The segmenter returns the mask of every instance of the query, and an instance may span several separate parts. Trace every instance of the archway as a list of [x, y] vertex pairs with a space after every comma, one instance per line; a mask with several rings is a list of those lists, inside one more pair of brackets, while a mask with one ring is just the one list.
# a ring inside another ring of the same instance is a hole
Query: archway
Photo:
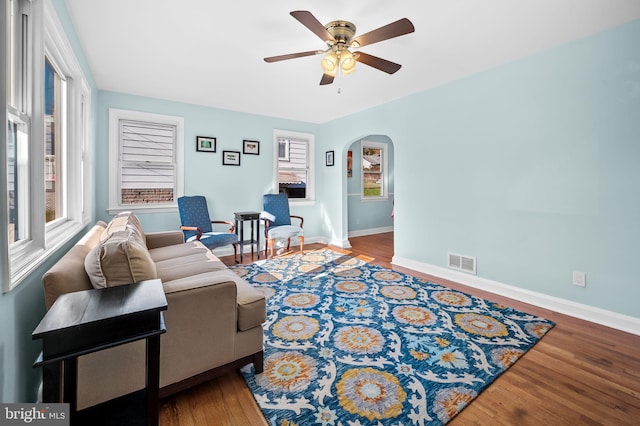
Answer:
[[393, 231], [394, 177], [394, 148], [392, 140], [388, 136], [371, 134], [351, 142], [347, 149], [348, 161], [352, 164], [347, 164], [346, 203], [347, 218], [346, 222], [348, 238], [384, 233]]

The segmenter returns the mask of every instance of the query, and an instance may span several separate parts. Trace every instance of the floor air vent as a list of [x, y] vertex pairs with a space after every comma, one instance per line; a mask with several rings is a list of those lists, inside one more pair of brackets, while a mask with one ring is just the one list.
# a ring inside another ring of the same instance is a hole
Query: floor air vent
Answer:
[[448, 268], [454, 269], [469, 273], [476, 274], [476, 258], [474, 257], [464, 256], [452, 253], [448, 253]]

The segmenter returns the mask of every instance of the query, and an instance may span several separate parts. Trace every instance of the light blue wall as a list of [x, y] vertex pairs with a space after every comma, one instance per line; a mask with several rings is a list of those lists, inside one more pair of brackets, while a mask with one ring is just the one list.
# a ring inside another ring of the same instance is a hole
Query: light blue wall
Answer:
[[[101, 159], [96, 166], [96, 201], [98, 218], [107, 221], [111, 218], [108, 212], [108, 144], [109, 108], [114, 108], [179, 116], [184, 117], [185, 194], [190, 195], [205, 195], [212, 217], [221, 220], [233, 220], [233, 212], [253, 210], [262, 211], [262, 194], [273, 192], [273, 130], [277, 129], [316, 134], [318, 129], [317, 124], [286, 120], [162, 100], [111, 92], [101, 91], [99, 95], [96, 154]], [[179, 229], [180, 225], [178, 210], [170, 213], [140, 213], [139, 217], [146, 231], [155, 231]], [[314, 236], [323, 235], [316, 203], [302, 206], [292, 206], [292, 213], [305, 217], [305, 235]], [[241, 155], [241, 166], [222, 166], [222, 150], [242, 151], [242, 143], [244, 139], [260, 141], [260, 155]], [[196, 139], [199, 135], [217, 138], [217, 153], [196, 152]], [[324, 163], [324, 154], [315, 149], [316, 164]]]
[[[41, 375], [41, 370], [31, 367], [41, 348], [41, 342], [31, 340], [31, 334], [45, 313], [44, 297], [41, 278], [45, 271], [53, 265], [72, 245], [75, 240], [59, 250], [29, 276], [15, 289], [8, 293], [0, 295], [0, 324], [2, 324], [0, 335], [0, 402], [26, 402], [35, 400], [36, 392]], [[95, 124], [95, 105], [98, 96], [94, 80], [72, 26], [63, 0], [53, 0], [53, 4], [63, 25], [66, 29], [69, 40], [76, 53], [92, 91], [93, 107], [90, 113]], [[92, 128], [90, 137], [94, 137], [96, 132]]]
[[42, 348], [41, 340], [32, 341], [31, 334], [45, 314], [44, 294], [41, 280], [44, 273], [65, 253], [71, 248], [77, 238], [59, 250], [29, 276], [25, 281], [12, 291], [0, 296], [0, 322], [2, 329], [0, 336], [0, 396], [1, 402], [26, 402], [35, 401], [37, 389], [41, 379], [41, 369], [33, 369], [33, 364]]
[[[395, 254], [400, 257], [444, 268], [448, 251], [477, 257], [478, 275], [495, 281], [640, 318], [640, 281], [635, 270], [640, 247], [640, 55], [640, 20], [618, 28], [544, 52], [486, 72], [329, 123], [322, 128], [323, 140], [341, 141], [346, 150], [351, 141], [370, 133], [388, 135], [395, 146]], [[346, 235], [346, 222], [338, 220], [346, 213], [346, 196], [330, 211], [329, 220], [342, 225], [337, 238]], [[572, 286], [573, 270], [586, 271], [587, 288]], [[346, 177], [335, 173], [326, 184], [347, 187]]]
[[[393, 227], [393, 221], [391, 214], [393, 208], [394, 186], [394, 155], [393, 143], [388, 137], [380, 135], [369, 135], [363, 139], [355, 142], [348, 149], [353, 152], [352, 177], [347, 178], [348, 204], [348, 232], [374, 230], [381, 228]], [[388, 158], [388, 168], [387, 170], [389, 182], [388, 191], [388, 198], [383, 200], [363, 200], [361, 195], [362, 191], [362, 170], [361, 145], [362, 141], [382, 143], [386, 145], [386, 154]]]

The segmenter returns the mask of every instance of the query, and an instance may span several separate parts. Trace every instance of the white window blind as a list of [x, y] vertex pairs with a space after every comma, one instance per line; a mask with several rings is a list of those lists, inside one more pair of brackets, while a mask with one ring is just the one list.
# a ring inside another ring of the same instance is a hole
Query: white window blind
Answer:
[[125, 205], [138, 204], [163, 204], [173, 202], [176, 191], [176, 126], [159, 123], [136, 121], [122, 119], [119, 128], [120, 150], [120, 188], [121, 204]]

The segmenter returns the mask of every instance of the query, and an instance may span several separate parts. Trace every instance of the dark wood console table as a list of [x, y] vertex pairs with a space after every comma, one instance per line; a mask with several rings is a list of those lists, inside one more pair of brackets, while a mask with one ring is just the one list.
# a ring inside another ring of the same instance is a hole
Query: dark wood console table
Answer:
[[[259, 212], [247, 211], [249, 212], [234, 212], [235, 220], [235, 228], [238, 236], [240, 249], [240, 262], [243, 263], [243, 248], [245, 244], [251, 244], [251, 254], [253, 260], [253, 244], [256, 243], [257, 258], [260, 259], [260, 216]], [[244, 238], [244, 232], [243, 225], [244, 221], [250, 221], [251, 225], [251, 230], [250, 239], [246, 240]], [[255, 228], [253, 227], [255, 222]]]
[[[33, 339], [42, 339], [43, 350], [33, 366], [43, 368], [43, 402], [69, 402], [72, 423], [109, 424], [109, 412], [114, 413], [112, 408], [100, 410], [102, 405], [110, 405], [111, 401], [78, 412], [76, 408], [77, 378], [77, 357], [83, 355], [142, 339], [146, 339], [146, 389], [118, 399], [129, 411], [137, 413], [133, 418], [142, 419], [142, 424], [157, 425], [159, 408], [160, 335], [166, 331], [162, 311], [167, 309], [167, 303], [161, 281], [157, 279], [127, 285], [69, 293], [58, 298], [31, 335]], [[131, 408], [132, 400], [139, 406]], [[103, 411], [107, 411], [106, 419]]]

